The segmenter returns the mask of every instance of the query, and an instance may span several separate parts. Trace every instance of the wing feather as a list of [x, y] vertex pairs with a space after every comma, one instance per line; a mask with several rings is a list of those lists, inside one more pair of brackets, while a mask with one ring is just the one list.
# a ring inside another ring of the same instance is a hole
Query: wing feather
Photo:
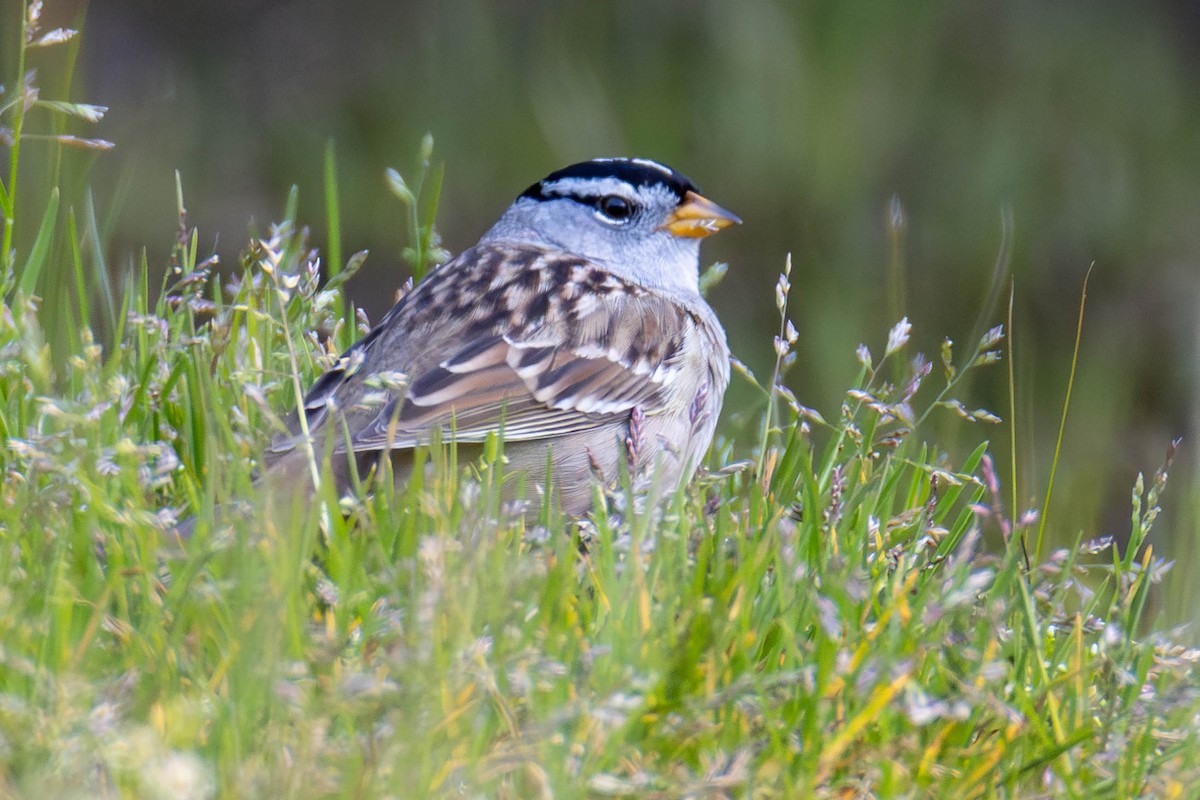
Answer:
[[[498, 430], [510, 441], [541, 439], [601, 427], [640, 408], [650, 415], [665, 404], [670, 393], [689, 389], [679, 386], [683, 343], [700, 323], [693, 314], [666, 297], [625, 282], [572, 257], [539, 248], [498, 244], [474, 248], [432, 274], [396, 307], [332, 369], [317, 380], [304, 404], [311, 430], [329, 422], [331, 408], [345, 425], [354, 452], [410, 447], [429, 442], [437, 429], [461, 442], [479, 442]], [[408, 375], [407, 385], [370, 410], [354, 405], [367, 395], [366, 378], [386, 371]], [[293, 424], [291, 434], [271, 448], [276, 455], [294, 448], [298, 426]]]

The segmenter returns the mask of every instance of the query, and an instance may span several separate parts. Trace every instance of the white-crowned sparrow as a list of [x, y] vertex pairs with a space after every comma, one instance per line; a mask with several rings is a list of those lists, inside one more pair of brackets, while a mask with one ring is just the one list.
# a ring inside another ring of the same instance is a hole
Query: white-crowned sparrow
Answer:
[[591, 507], [594, 480], [616, 481], [623, 458], [636, 474], [653, 474], [652, 484], [667, 492], [690, 477], [711, 441], [729, 376], [729, 355], [722, 326], [699, 292], [699, 240], [741, 220], [704, 197], [683, 174], [644, 159], [596, 159], [560, 169], [524, 191], [477, 244], [429, 274], [315, 382], [304, 401], [304, 420], [293, 418], [290, 433], [276, 438], [266, 455], [266, 481], [275, 488], [312, 487], [313, 463], [328, 455], [340, 490], [346, 489], [350, 453], [362, 475], [382, 454], [391, 454], [398, 483], [409, 475], [409, 451], [441, 430], [441, 441], [478, 446], [494, 431], [503, 438], [507, 475], [524, 472], [528, 491], [545, 483], [548, 455], [559, 502], [568, 514], [582, 514]]

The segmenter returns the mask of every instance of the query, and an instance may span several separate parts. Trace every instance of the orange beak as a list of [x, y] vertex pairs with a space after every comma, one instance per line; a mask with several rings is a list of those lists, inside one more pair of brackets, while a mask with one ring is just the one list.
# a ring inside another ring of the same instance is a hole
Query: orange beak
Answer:
[[685, 201], [668, 218], [662, 227], [678, 237], [703, 238], [734, 224], [741, 224], [741, 219], [710, 200], [690, 190], [685, 197]]

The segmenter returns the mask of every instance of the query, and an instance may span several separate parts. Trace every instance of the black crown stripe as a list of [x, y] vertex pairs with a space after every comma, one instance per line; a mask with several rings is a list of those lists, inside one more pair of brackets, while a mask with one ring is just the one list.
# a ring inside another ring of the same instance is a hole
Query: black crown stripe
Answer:
[[544, 186], [565, 179], [589, 179], [614, 178], [638, 187], [661, 185], [669, 189], [682, 201], [688, 191], [700, 192], [690, 179], [671, 168], [642, 160], [630, 159], [597, 159], [574, 164], [552, 173], [520, 194], [518, 198], [528, 198], [544, 200], [557, 196], [545, 193]]

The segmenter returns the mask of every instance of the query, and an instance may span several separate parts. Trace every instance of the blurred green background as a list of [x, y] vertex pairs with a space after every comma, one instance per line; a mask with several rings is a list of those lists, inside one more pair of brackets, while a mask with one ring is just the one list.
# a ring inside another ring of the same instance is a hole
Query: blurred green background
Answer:
[[[283, 0], [108, 0], [102, 3], [50, 2], [46, 21], [84, 26], [71, 97], [112, 107], [103, 123], [85, 132], [116, 142], [116, 151], [96, 158], [89, 178], [103, 221], [110, 269], [125, 269], [145, 247], [152, 268], [163, 269], [177, 227], [173, 170], [180, 170], [192, 225], [231, 268], [249, 230], [279, 216], [290, 185], [300, 186], [301, 212], [323, 246], [322, 158], [327, 141], [335, 141], [340, 171], [344, 249], [372, 251], [349, 292], [376, 320], [405, 276], [403, 210], [385, 189], [385, 166], [411, 172], [421, 135], [431, 132], [446, 170], [439, 226], [452, 253], [469, 245], [521, 189], [555, 168], [596, 155], [646, 155], [677, 167], [747, 223], [710, 241], [705, 259], [729, 261], [731, 272], [710, 299], [727, 326], [733, 352], [762, 376], [770, 369], [774, 282], [789, 252], [795, 261], [791, 315], [800, 330], [800, 357], [789, 382], [803, 403], [833, 416], [856, 370], [853, 348], [866, 341], [878, 355], [895, 315], [887, 295], [890, 264], [905, 269], [905, 307], [921, 349], [934, 358], [945, 335], [969, 349], [982, 311], [990, 324], [1004, 321], [1007, 284], [999, 308], [986, 308], [997, 261], [1008, 264], [1014, 280], [1020, 495], [1029, 505], [1041, 504], [1065, 389], [1084, 274], [1094, 262], [1078, 374], [1051, 516], [1060, 541], [1128, 531], [1130, 487], [1138, 470], [1154, 471], [1172, 436], [1187, 436], [1158, 545], [1187, 562], [1181, 576], [1195, 574], [1195, 460], [1200, 238], [1200, 10], [1191, 2], [726, 2], [412, 2]], [[946, 411], [936, 439], [950, 449], [989, 437], [1006, 475], [1008, 427], [974, 428]], [[1009, 417], [1005, 366], [988, 369], [960, 399]], [[7, 0], [3, 35], [8, 65], [18, 5]], [[756, 396], [736, 382], [726, 407], [743, 408]], [[894, 197], [904, 212], [898, 240], [888, 226]], [[1182, 620], [1191, 608], [1167, 609]]]

